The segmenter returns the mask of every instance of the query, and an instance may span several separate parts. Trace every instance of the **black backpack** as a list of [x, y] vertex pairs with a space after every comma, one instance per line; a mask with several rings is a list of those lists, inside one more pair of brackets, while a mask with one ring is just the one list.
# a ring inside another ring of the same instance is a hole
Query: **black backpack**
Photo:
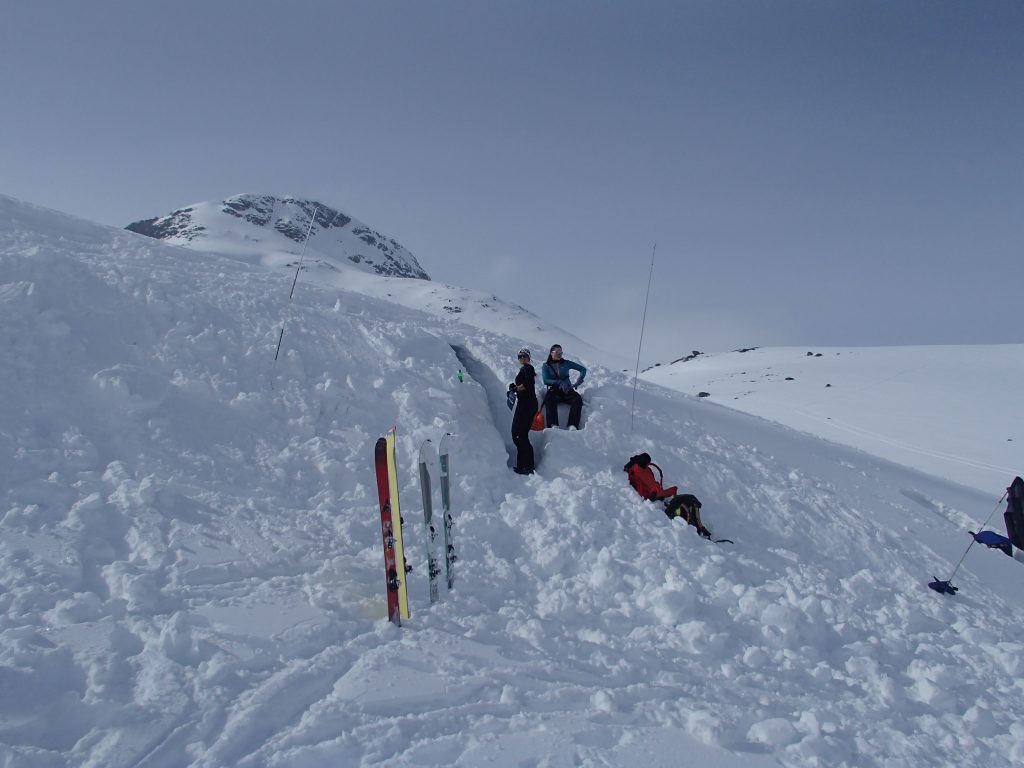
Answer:
[[622, 470], [628, 472], [631, 467], [635, 465], [645, 468], [649, 466], [653, 461], [648, 453], [642, 453], [637, 455], [632, 456]]

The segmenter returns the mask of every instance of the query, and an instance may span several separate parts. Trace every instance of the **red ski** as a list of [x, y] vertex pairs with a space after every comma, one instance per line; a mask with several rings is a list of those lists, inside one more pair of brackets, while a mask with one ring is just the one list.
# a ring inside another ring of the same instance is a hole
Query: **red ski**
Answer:
[[393, 525], [392, 508], [388, 462], [388, 447], [386, 438], [380, 437], [375, 446], [375, 465], [380, 507], [380, 513], [384, 554], [387, 596], [387, 609], [389, 620], [401, 626], [401, 615], [399, 599], [400, 580], [397, 565], [396, 539]]

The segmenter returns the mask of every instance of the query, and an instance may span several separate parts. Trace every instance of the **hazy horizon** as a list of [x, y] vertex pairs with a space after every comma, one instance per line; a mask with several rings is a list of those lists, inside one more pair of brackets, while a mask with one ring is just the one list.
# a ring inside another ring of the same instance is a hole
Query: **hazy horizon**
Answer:
[[601, 347], [635, 357], [652, 248], [658, 246], [644, 341], [644, 364], [704, 351], [771, 345], [888, 346], [1023, 342], [1016, 285], [1020, 281], [1024, 166], [1019, 139], [1024, 118], [1024, 7], [1018, 3], [913, 2], [893, 4], [653, 2], [637, 6], [583, 3], [341, 5], [321, 2], [250, 3], [242, 15], [226, 5], [189, 2], [157, 7], [126, 2], [64, 2], [9, 7], [0, 37], [1, 82], [0, 193], [118, 227], [190, 204], [250, 192], [319, 198], [393, 237], [410, 250], [433, 279], [497, 293]]

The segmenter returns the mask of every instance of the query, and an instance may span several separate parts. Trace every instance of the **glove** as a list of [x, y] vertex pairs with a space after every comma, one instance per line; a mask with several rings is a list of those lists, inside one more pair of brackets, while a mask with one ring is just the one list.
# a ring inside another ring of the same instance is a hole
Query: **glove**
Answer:
[[567, 394], [572, 388], [572, 386], [569, 381], [562, 381], [559, 386], [562, 392]]

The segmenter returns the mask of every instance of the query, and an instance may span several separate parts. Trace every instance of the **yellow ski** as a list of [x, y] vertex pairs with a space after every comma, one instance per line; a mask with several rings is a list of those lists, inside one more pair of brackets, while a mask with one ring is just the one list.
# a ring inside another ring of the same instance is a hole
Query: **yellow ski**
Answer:
[[399, 609], [401, 618], [406, 619], [410, 617], [407, 584], [407, 576], [410, 569], [406, 564], [404, 553], [402, 522], [400, 509], [396, 459], [396, 427], [392, 428], [386, 435], [387, 451], [387, 463], [391, 504], [392, 528], [394, 535], [394, 553], [399, 574], [398, 593]]

